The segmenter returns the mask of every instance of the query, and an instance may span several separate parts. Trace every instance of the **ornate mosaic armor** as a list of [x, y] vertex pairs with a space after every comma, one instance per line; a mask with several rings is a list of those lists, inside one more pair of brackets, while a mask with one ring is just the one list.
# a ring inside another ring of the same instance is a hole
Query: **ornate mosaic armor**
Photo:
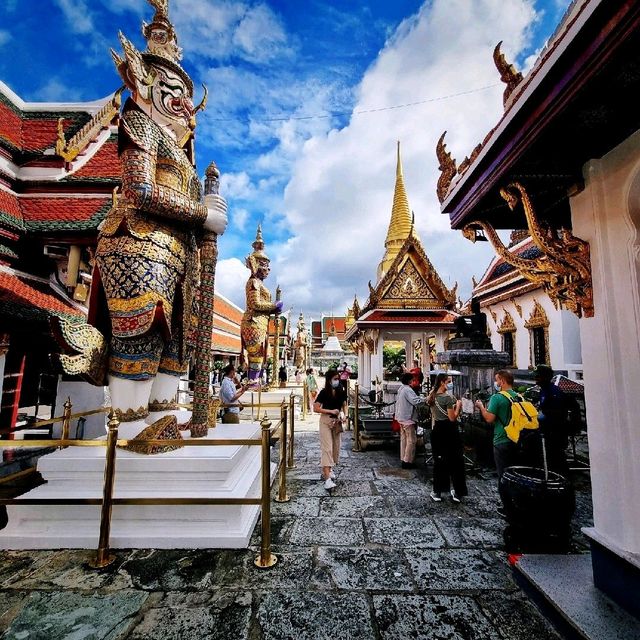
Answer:
[[155, 375], [158, 371], [178, 375], [186, 369], [187, 339], [193, 329], [194, 290], [197, 276], [197, 257], [195, 229], [201, 226], [207, 215], [207, 209], [201, 202], [201, 186], [197, 174], [182, 149], [150, 118], [130, 100], [125, 106], [120, 125], [120, 149], [123, 168], [123, 195], [109, 212], [100, 234], [96, 257], [97, 268], [107, 301], [111, 323], [112, 336], [109, 371], [114, 376], [130, 379], [146, 379]]

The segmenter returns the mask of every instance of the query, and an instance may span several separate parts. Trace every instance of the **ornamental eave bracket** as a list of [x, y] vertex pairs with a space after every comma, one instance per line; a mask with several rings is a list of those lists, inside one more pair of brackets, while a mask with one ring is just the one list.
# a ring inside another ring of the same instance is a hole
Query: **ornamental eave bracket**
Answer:
[[522, 184], [514, 182], [500, 190], [500, 194], [513, 212], [520, 203], [523, 208], [529, 233], [535, 245], [541, 252], [541, 256], [534, 258], [525, 258], [512, 252], [504, 245], [493, 226], [484, 221], [475, 221], [468, 224], [462, 229], [463, 236], [473, 242], [480, 240], [489, 240], [497, 253], [504, 261], [514, 267], [524, 278], [543, 289], [548, 295], [556, 308], [563, 307], [573, 312], [579, 317], [594, 317], [593, 291], [590, 260], [590, 250], [588, 242], [576, 237], [567, 229], [554, 230], [538, 219], [530, 198]]

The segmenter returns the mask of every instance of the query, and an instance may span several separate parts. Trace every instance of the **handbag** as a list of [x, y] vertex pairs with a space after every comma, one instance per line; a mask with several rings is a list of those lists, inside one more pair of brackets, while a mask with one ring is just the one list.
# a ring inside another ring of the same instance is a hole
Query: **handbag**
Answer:
[[401, 430], [401, 424], [394, 416], [391, 423], [391, 428], [392, 432], [400, 432]]
[[337, 418], [334, 418], [331, 422], [330, 427], [332, 431], [336, 433], [340, 433], [344, 432], [344, 429], [343, 424], [341, 420]]

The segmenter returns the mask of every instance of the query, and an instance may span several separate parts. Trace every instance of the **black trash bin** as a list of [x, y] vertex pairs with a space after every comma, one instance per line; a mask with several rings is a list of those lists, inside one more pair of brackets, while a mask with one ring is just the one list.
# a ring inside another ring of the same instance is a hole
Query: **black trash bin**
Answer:
[[572, 484], [561, 475], [540, 468], [515, 466], [506, 469], [500, 481], [499, 490], [506, 514], [508, 525], [504, 533], [505, 543], [508, 552], [549, 553], [564, 553], [568, 552], [571, 536], [571, 522], [575, 509], [575, 495]]

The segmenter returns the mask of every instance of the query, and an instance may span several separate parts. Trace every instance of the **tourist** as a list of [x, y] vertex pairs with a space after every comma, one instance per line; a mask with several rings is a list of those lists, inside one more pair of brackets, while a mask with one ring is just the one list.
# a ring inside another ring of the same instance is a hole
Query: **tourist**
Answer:
[[433, 479], [433, 490], [430, 495], [431, 499], [437, 502], [442, 501], [441, 494], [450, 492], [453, 502], [459, 503], [467, 493], [463, 452], [463, 444], [457, 421], [461, 410], [462, 402], [452, 395], [453, 387], [452, 377], [445, 373], [439, 373], [436, 377], [433, 388], [426, 402], [432, 407], [433, 425], [431, 436], [432, 453], [434, 462]]
[[309, 405], [312, 413], [314, 412], [313, 405], [318, 394], [318, 385], [312, 368], [306, 369], [306, 381], [309, 397]]
[[[510, 422], [511, 414], [511, 402], [499, 392], [506, 391], [513, 399], [518, 396], [513, 390], [514, 377], [510, 370], [498, 370], [495, 375], [494, 387], [497, 392], [492, 395], [486, 408], [480, 399], [475, 402], [476, 406], [480, 411], [483, 419], [489, 424], [494, 424], [493, 443], [494, 457], [499, 483], [506, 468], [514, 465], [517, 461], [517, 449], [515, 444], [506, 434], [505, 427]], [[502, 516], [504, 511], [499, 510]]]
[[283, 363], [279, 369], [278, 377], [279, 379], [279, 387], [282, 388], [286, 387], [287, 379], [287, 371], [286, 367]]
[[[566, 456], [566, 451], [568, 444], [568, 399], [558, 386], [552, 383], [554, 373], [552, 368], [546, 365], [538, 365], [534, 370], [534, 379], [540, 390], [539, 412], [538, 416], [541, 433], [544, 437], [544, 442], [546, 449], [548, 468], [562, 475], [568, 479], [569, 471]], [[539, 465], [542, 461], [539, 451], [537, 456]]]
[[222, 423], [231, 424], [239, 424], [239, 412], [243, 405], [237, 401], [245, 392], [246, 386], [242, 385], [237, 389], [235, 381], [236, 372], [233, 364], [229, 364], [223, 370], [223, 378], [221, 383], [219, 395], [223, 408]]
[[302, 372], [298, 369], [296, 369], [295, 374], [295, 381], [297, 385], [300, 385], [302, 382]]
[[348, 381], [351, 375], [351, 370], [348, 365], [346, 361], [344, 361], [340, 369], [339, 376], [340, 384], [343, 388], [346, 394], [348, 391]]
[[403, 371], [406, 373], [411, 373], [413, 377], [410, 385], [418, 395], [419, 391], [420, 392], [424, 377], [422, 370], [420, 367], [418, 359], [413, 359], [413, 368], [408, 369], [403, 364]]
[[325, 375], [325, 387], [318, 393], [313, 407], [315, 412], [320, 414], [319, 429], [320, 438], [322, 475], [325, 489], [331, 489], [336, 486], [334, 468], [339, 460], [342, 426], [346, 419], [347, 411], [347, 395], [340, 383], [339, 372], [335, 369], [329, 369]]
[[410, 373], [403, 373], [401, 377], [402, 384], [397, 393], [395, 407], [395, 419], [401, 424], [400, 433], [400, 451], [401, 465], [403, 469], [407, 469], [414, 468], [415, 451], [417, 438], [416, 429], [416, 421], [414, 417], [416, 407], [425, 403], [426, 399], [422, 396], [418, 396], [410, 385], [414, 375]]

